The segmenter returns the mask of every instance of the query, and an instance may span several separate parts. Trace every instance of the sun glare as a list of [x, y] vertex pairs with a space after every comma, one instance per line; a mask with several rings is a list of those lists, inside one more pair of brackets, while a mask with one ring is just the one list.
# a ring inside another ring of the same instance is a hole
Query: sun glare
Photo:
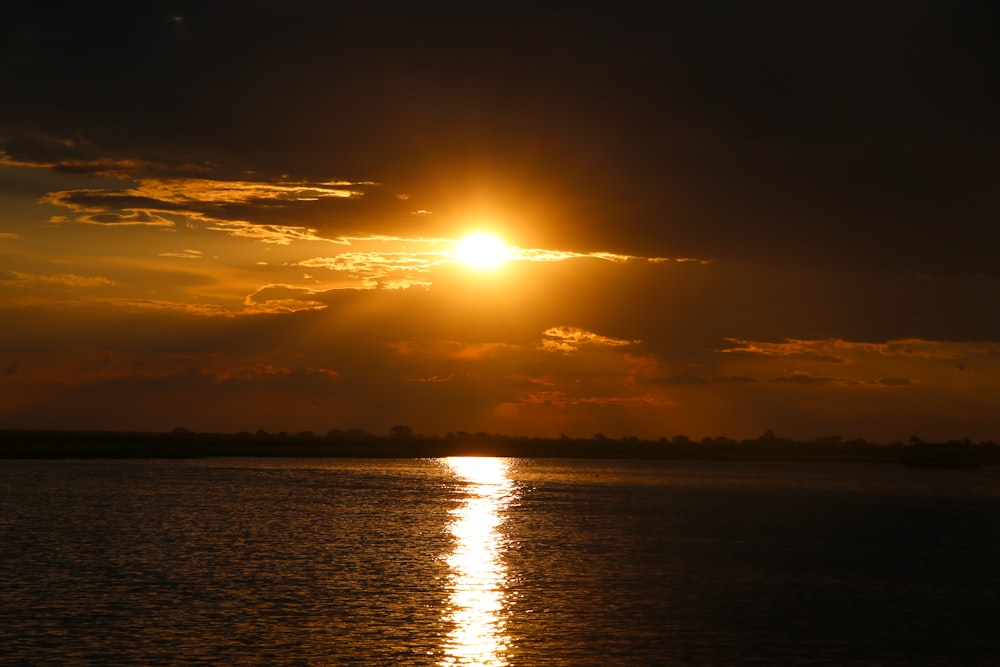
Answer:
[[457, 244], [457, 255], [460, 260], [471, 267], [479, 269], [490, 269], [498, 266], [507, 260], [509, 256], [508, 248], [499, 238], [491, 234], [483, 233], [474, 233], [467, 236]]

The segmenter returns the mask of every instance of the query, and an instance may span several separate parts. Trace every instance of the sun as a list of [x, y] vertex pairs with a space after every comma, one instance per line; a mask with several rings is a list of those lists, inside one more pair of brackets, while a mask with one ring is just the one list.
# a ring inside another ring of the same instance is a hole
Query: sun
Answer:
[[467, 236], [457, 244], [457, 257], [468, 266], [479, 269], [489, 269], [494, 268], [505, 262], [509, 257], [509, 250], [502, 240], [494, 235], [486, 233], [474, 233]]

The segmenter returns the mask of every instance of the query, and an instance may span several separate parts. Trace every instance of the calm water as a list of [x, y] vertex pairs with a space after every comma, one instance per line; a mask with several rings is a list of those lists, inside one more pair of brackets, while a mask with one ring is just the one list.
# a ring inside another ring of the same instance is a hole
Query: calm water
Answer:
[[996, 627], [1000, 614], [1000, 470], [922, 470], [890, 465], [573, 461], [502, 459], [384, 460], [206, 460], [196, 461], [0, 461], [0, 665], [496, 665], [1000, 665]]

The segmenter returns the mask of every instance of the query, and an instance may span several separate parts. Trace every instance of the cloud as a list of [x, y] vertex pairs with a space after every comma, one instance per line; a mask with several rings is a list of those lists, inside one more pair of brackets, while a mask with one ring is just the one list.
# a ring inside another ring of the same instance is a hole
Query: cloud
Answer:
[[154, 160], [109, 155], [107, 151], [85, 138], [60, 136], [35, 132], [21, 132], [0, 137], [0, 164], [13, 166], [50, 169], [59, 173], [106, 177], [118, 179], [203, 175], [216, 170], [219, 166], [210, 163], [194, 164], [161, 158]]
[[907, 378], [880, 378], [877, 382], [878, 385], [894, 387], [909, 386], [913, 384], [913, 381]]
[[761, 381], [754, 377], [742, 376], [729, 376], [709, 378], [692, 373], [683, 373], [674, 375], [654, 378], [649, 381], [655, 384], [682, 386], [699, 386], [713, 384], [729, 384], [756, 383]]
[[987, 342], [936, 341], [917, 339], [904, 339], [869, 345], [859, 345], [858, 349], [863, 350], [867, 349], [883, 356], [968, 363], [973, 360], [996, 363], [1000, 360], [1000, 342]]
[[840, 379], [831, 377], [820, 377], [798, 372], [790, 375], [777, 377], [770, 379], [769, 382], [776, 383], [791, 383], [803, 385], [809, 385], [835, 383], [841, 381]]
[[673, 401], [667, 398], [653, 395], [631, 396], [575, 396], [563, 391], [539, 391], [522, 394], [518, 398], [519, 402], [527, 404], [549, 405], [558, 408], [565, 408], [573, 406], [599, 405], [606, 406], [643, 406], [647, 407], [672, 405]]
[[[724, 353], [680, 344], [651, 350], [631, 336], [610, 336], [595, 327], [537, 327], [537, 320], [517, 321], [518, 299], [480, 329], [465, 329], [479, 314], [448, 315], [453, 295], [425, 291], [313, 290], [272, 283], [253, 295], [243, 317], [208, 317], [154, 302], [112, 303], [95, 299], [75, 305], [79, 317], [67, 311], [35, 310], [22, 314], [20, 332], [0, 332], [0, 368], [18, 365], [17, 374], [7, 377], [1, 424], [27, 424], [47, 411], [65, 424], [129, 427], [144, 407], [119, 418], [100, 405], [129, 405], [138, 394], [164, 401], [151, 424], [234, 430], [364, 428], [380, 432], [399, 422], [426, 433], [456, 430], [587, 435], [597, 432], [658, 437], [665, 434], [753, 436], [770, 428], [793, 437], [814, 437], [816, 433], [858, 433], [884, 442], [918, 432], [924, 437], [967, 419], [983, 425], [996, 422], [988, 413], [1000, 372], [995, 346], [912, 340], [907, 355], [901, 345], [797, 340], [795, 350], [837, 348], [842, 362], [834, 365], [811, 356]], [[554, 354], [539, 343], [539, 335], [552, 342], [569, 341], [571, 354]], [[54, 344], [68, 335], [76, 342], [71, 351]], [[949, 354], [925, 355], [914, 352], [936, 346]], [[198, 402], [211, 399], [214, 417]]]
[[[286, 244], [298, 240], [337, 240], [338, 234], [354, 232], [371, 223], [370, 215], [379, 213], [384, 221], [402, 217], [409, 209], [404, 199], [381, 192], [385, 188], [376, 182], [335, 179], [294, 179], [287, 176], [254, 176], [253, 172], [242, 172], [239, 178], [229, 177], [224, 166], [213, 163], [192, 165], [160, 156], [150, 159], [105, 155], [98, 147], [84, 139], [31, 135], [0, 138], [0, 165], [42, 168], [66, 174], [77, 174], [118, 180], [126, 187], [59, 190], [46, 193], [39, 202], [69, 209], [74, 213], [73, 221], [106, 225], [152, 225], [171, 227], [175, 224], [168, 216], [176, 216], [217, 231], [271, 243]], [[319, 227], [335, 230], [333, 234], [318, 232]]]
[[[336, 413], [336, 402], [342, 394], [337, 371], [326, 368], [276, 367], [251, 361], [243, 368], [216, 369], [211, 358], [175, 358], [157, 368], [128, 369], [113, 365], [125, 360], [113, 360], [105, 369], [71, 384], [63, 383], [63, 392], [40, 400], [34, 399], [3, 411], [0, 419], [13, 425], [45, 423], [46, 414], [58, 413], [60, 422], [74, 428], [108, 428], [108, 412], [97, 408], [101, 405], [129, 406], [129, 410], [117, 410], [112, 428], [134, 430], [169, 430], [179, 425], [185, 425], [197, 430], [226, 430], [232, 432], [260, 427], [295, 430], [295, 424], [330, 424], [329, 418]], [[21, 386], [28, 393], [38, 392], [30, 382]], [[143, 401], [133, 401], [134, 396], [143, 396]], [[150, 360], [132, 359], [133, 364]], [[240, 360], [230, 359], [238, 365]]]
[[220, 305], [208, 303], [186, 303], [161, 299], [117, 297], [101, 297], [89, 295], [78, 299], [61, 303], [56, 302], [54, 305], [84, 310], [89, 306], [108, 306], [123, 313], [139, 313], [146, 314], [159, 311], [174, 312], [206, 317], [232, 317], [236, 314], [231, 310]]
[[845, 346], [845, 342], [830, 339], [817, 341], [798, 340], [792, 339], [778, 342], [764, 341], [758, 341], [754, 342], [735, 339], [728, 340], [736, 346], [722, 350], [723, 353], [750, 354], [779, 357], [834, 364], [844, 363], [844, 359], [832, 353]]
[[310, 207], [329, 199], [337, 200], [363, 197], [366, 189], [376, 185], [372, 183], [282, 181], [278, 182], [213, 180], [205, 178], [140, 178], [137, 186], [121, 190], [83, 189], [52, 192], [42, 198], [42, 203], [64, 207], [76, 212], [76, 221], [110, 225], [123, 224], [174, 226], [164, 215], [174, 215], [235, 236], [282, 244], [297, 240], [328, 240], [308, 225], [287, 223], [304, 223], [308, 218], [306, 213]]
[[430, 383], [452, 382], [455, 378], [454, 374], [443, 377], [438, 376], [423, 377], [403, 377], [403, 382]]
[[317, 230], [301, 227], [264, 224], [242, 221], [223, 222], [217, 221], [207, 226], [207, 229], [224, 232], [234, 237], [249, 239], [277, 245], [288, 245], [296, 241], [328, 241], [330, 240], [318, 235]]
[[695, 374], [686, 373], [653, 379], [653, 382], [657, 384], [676, 385], [702, 385], [710, 383], [711, 380]]
[[[886, 400], [896, 401], [889, 405], [874, 402], [864, 409], [902, 410], [911, 401], [933, 402], [936, 398], [965, 396], [968, 403], [975, 405], [981, 392], [990, 392], [1000, 376], [1000, 344], [988, 342], [964, 342], [905, 339], [882, 342], [847, 341], [838, 339], [797, 340], [784, 342], [741, 340], [738, 346], [720, 349], [707, 363], [722, 376], [732, 376], [761, 378], [769, 387], [810, 387], [809, 394], [820, 396], [831, 406], [853, 401], [860, 412], [865, 402], [877, 400], [869, 393], [874, 389], [882, 389]], [[938, 409], [926, 404], [924, 408], [931, 415]], [[848, 399], [858, 392], [869, 392], [864, 396]], [[968, 371], [972, 371], [967, 381], [961, 378]], [[816, 406], [805, 406], [803, 410], [814, 411]], [[826, 360], [828, 356], [836, 357], [837, 363]]]
[[[357, 281], [359, 286], [371, 289], [429, 287], [442, 282], [443, 272], [451, 268], [465, 268], [466, 261], [455, 251], [460, 240], [446, 237], [402, 237], [386, 235], [373, 236], [340, 236], [337, 240], [340, 244], [353, 249], [341, 251], [334, 255], [313, 257], [299, 261], [296, 266], [329, 271]], [[507, 259], [496, 275], [513, 276], [518, 272], [517, 266], [540, 265], [576, 261], [597, 260], [603, 263], [617, 264], [634, 263], [654, 263], [668, 260], [651, 259], [600, 252], [585, 253], [523, 248], [509, 245]]]
[[518, 346], [502, 343], [470, 343], [458, 341], [438, 340], [431, 340], [419, 341], [408, 340], [404, 341], [394, 341], [387, 343], [387, 347], [393, 350], [402, 357], [432, 359], [443, 359], [468, 362], [473, 361], [480, 361], [490, 358], [495, 358], [506, 350], [517, 350]]
[[22, 285], [28, 285], [42, 283], [61, 285], [72, 287], [100, 287], [116, 285], [115, 281], [99, 276], [84, 276], [73, 274], [30, 274], [12, 271], [0, 273], [0, 282]]
[[200, 259], [202, 255], [201, 251], [192, 249], [186, 249], [180, 252], [162, 252], [157, 255], [161, 257], [169, 257], [189, 259]]
[[637, 340], [624, 340], [598, 334], [576, 327], [562, 325], [547, 329], [543, 332], [542, 349], [547, 351], [566, 352], [573, 352], [586, 345], [614, 347], [627, 346], [641, 342]]
[[641, 256], [599, 251], [587, 252], [569, 251], [534, 248], [511, 248], [507, 258], [511, 260], [516, 260], [538, 262], [559, 262], [579, 258], [594, 258], [616, 263], [623, 263], [637, 260], [651, 263], [697, 261], [708, 264], [708, 260], [686, 260], [658, 257], [645, 257]]
[[222, 206], [249, 203], [257, 205], [303, 202], [312, 202], [330, 198], [341, 199], [363, 196], [365, 188], [377, 185], [371, 182], [354, 183], [347, 181], [324, 181], [316, 182], [283, 180], [275, 182], [242, 180], [238, 181], [200, 178], [179, 178], [142, 179], [138, 188], [131, 191], [137, 194], [180, 205], [190, 205], [197, 210], [197, 205], [208, 203]]
[[133, 225], [167, 227], [173, 228], [176, 224], [168, 219], [145, 210], [123, 209], [120, 213], [102, 213], [79, 216], [76, 220], [80, 222], [110, 226]]
[[[453, 261], [446, 251], [372, 251], [347, 251], [331, 257], [315, 257], [298, 262], [298, 266], [324, 269], [360, 281], [360, 285], [367, 288], [388, 289], [404, 289], [412, 287], [429, 287], [432, 283], [429, 274], [436, 268]], [[439, 240], [403, 240], [395, 239], [391, 242], [395, 245], [403, 243], [429, 243], [444, 244]], [[364, 241], [370, 243], [372, 239], [344, 239], [345, 243]]]
[[985, 341], [940, 341], [921, 339], [903, 339], [880, 342], [848, 341], [839, 339], [793, 340], [782, 342], [731, 340], [738, 346], [721, 350], [723, 354], [744, 353], [807, 362], [832, 363], [861, 366], [879, 359], [887, 361], [894, 360], [905, 363], [918, 360], [939, 362], [957, 365], [963, 364], [996, 367], [1000, 364], [1000, 343]]
[[323, 293], [288, 285], [275, 284], [264, 286], [246, 297], [244, 304], [253, 312], [289, 313], [307, 310], [315, 310], [327, 308], [327, 304], [315, 297]]

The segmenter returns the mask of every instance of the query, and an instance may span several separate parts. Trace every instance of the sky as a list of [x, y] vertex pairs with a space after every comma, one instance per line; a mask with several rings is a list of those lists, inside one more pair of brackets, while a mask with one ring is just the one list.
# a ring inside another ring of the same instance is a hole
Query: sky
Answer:
[[[379, 434], [403, 424], [420, 433], [479, 432], [532, 436], [757, 437], [769, 429], [787, 438], [1000, 440], [1000, 182], [1000, 11], [994, 3], [920, 0], [710, 2], [620, 3], [348, 3], [299, 0], [65, 2], [6, 3], [0, 26], [0, 428], [325, 432], [358, 428]], [[462, 241], [477, 232], [500, 240], [502, 255], [478, 264]]]

